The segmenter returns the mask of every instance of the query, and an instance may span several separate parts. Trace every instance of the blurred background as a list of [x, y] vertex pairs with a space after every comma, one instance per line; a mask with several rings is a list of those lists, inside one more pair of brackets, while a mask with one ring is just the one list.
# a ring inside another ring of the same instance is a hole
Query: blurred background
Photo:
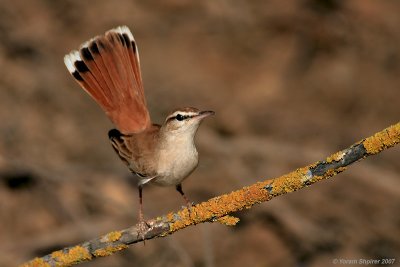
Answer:
[[[185, 192], [196, 203], [267, 178], [272, 178], [319, 160], [400, 120], [400, 1], [343, 1], [321, 0], [283, 1], [190, 1], [186, 0], [158, 1], [89, 1], [13, 0], [0, 3], [0, 266], [11, 266], [58, 249], [91, 239], [107, 232], [132, 226], [137, 220], [138, 197], [135, 183], [127, 169], [115, 154], [107, 138], [107, 131], [113, 127], [102, 111], [74, 81], [63, 64], [63, 56], [85, 41], [118, 25], [131, 27], [139, 46], [144, 84], [150, 111], [154, 122], [162, 123], [168, 112], [178, 107], [189, 106], [216, 111], [216, 116], [206, 120], [199, 130], [196, 142], [201, 157], [199, 167], [183, 185]], [[393, 258], [400, 262], [400, 149], [396, 147], [352, 166], [347, 172], [303, 190], [283, 196], [236, 214], [242, 221], [234, 228], [213, 223], [190, 227], [171, 236], [135, 245], [113, 256], [95, 260], [81, 266], [331, 266], [333, 259], [370, 259]], [[147, 186], [144, 191], [145, 217], [151, 218], [180, 208], [184, 203], [175, 189]]]

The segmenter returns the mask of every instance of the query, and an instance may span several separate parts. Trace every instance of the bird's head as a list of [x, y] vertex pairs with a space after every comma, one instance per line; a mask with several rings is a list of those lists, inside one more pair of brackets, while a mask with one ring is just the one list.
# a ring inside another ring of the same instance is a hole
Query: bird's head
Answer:
[[186, 134], [194, 136], [202, 120], [207, 117], [216, 113], [213, 111], [201, 111], [195, 108], [189, 107], [177, 109], [170, 113], [167, 117], [164, 123], [163, 127], [165, 131], [179, 135]]

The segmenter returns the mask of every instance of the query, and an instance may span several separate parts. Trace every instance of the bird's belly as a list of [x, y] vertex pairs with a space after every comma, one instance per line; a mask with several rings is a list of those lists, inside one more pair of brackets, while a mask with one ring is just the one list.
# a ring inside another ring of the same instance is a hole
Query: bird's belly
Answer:
[[161, 155], [159, 160], [158, 173], [157, 178], [152, 181], [156, 184], [163, 186], [170, 186], [179, 184], [186, 178], [191, 174], [196, 167], [198, 163], [198, 159], [197, 150], [192, 153], [186, 153], [179, 155], [174, 155], [172, 158], [171, 154], [165, 156]]

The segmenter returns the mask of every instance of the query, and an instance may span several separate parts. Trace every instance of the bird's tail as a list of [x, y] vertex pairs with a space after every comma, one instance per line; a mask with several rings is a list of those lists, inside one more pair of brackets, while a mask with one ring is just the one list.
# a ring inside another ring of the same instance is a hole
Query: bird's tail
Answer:
[[151, 125], [150, 116], [146, 104], [141, 75], [138, 50], [133, 36], [128, 27], [124, 26], [120, 26], [105, 33], [104, 35], [98, 36], [83, 44], [78, 51], [73, 51], [64, 57], [64, 62], [70, 72], [75, 79], [82, 87], [101, 107], [110, 119], [122, 133], [135, 133], [143, 131]]

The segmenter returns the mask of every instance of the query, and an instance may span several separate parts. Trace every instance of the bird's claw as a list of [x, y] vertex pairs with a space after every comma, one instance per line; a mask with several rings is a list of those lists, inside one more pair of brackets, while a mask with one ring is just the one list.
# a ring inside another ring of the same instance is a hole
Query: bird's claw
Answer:
[[137, 238], [141, 238], [144, 244], [145, 244], [145, 236], [150, 228], [150, 226], [146, 221], [142, 220], [141, 219], [137, 225]]
[[186, 205], [181, 206], [183, 210], [184, 209], [187, 208], [190, 214], [192, 211], [192, 209], [194, 205], [194, 202], [190, 202], [188, 201]]
[[191, 209], [194, 205], [194, 202], [187, 202], [187, 204], [180, 207], [185, 208]]

